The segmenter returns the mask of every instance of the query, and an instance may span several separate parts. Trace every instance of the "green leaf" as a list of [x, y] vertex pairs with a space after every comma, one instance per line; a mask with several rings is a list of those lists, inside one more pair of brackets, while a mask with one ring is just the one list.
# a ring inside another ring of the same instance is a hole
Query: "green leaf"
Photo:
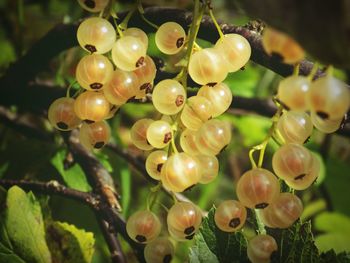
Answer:
[[120, 173], [121, 183], [122, 196], [122, 200], [123, 214], [125, 215], [127, 214], [131, 198], [131, 174], [129, 168], [123, 164], [123, 168], [122, 166]]
[[95, 155], [104, 167], [109, 173], [112, 173], [113, 172], [113, 168], [110, 163], [109, 158], [110, 157], [106, 154], [102, 152], [96, 152]]
[[[2, 230], [2, 234], [6, 233], [9, 239], [2, 244], [11, 250], [11, 253], [29, 263], [31, 262], [36, 263], [44, 263], [51, 262], [51, 255], [46, 243], [45, 238], [44, 224], [42, 218], [40, 206], [32, 193], [26, 194], [23, 190], [16, 186], [14, 186], [8, 190], [6, 205], [7, 208], [4, 213], [4, 218]], [[11, 260], [17, 258], [13, 256], [10, 256]], [[20, 261], [7, 261], [10, 262], [22, 262]]]
[[202, 263], [206, 262], [215, 263], [219, 263], [219, 261], [215, 255], [211, 251], [208, 247], [201, 233], [200, 233], [195, 236], [195, 245], [191, 248], [189, 258], [191, 263]]
[[307, 222], [303, 224], [297, 222], [291, 227], [287, 229], [281, 230], [271, 230], [271, 235], [275, 237], [279, 250], [272, 258], [272, 262], [296, 262], [319, 263], [319, 255], [317, 247], [315, 245], [313, 237], [311, 230], [311, 223]]
[[332, 249], [337, 253], [345, 251], [350, 251], [350, 237], [348, 234], [342, 233], [336, 233], [332, 232], [330, 233], [322, 234], [317, 236], [315, 239], [316, 244], [319, 250], [323, 252]]
[[93, 233], [78, 229], [74, 225], [70, 225], [66, 223], [56, 222], [52, 222], [48, 224], [47, 229], [48, 236], [47, 237], [49, 247], [51, 252], [53, 256], [57, 262], [74, 263], [87, 263], [91, 262], [94, 251], [94, 245], [95, 241]]
[[86, 192], [91, 191], [91, 188], [89, 184], [83, 171], [79, 165], [79, 164], [75, 163], [73, 166], [66, 170], [63, 163], [66, 155], [66, 151], [64, 150], [60, 150], [62, 151], [57, 151], [56, 155], [51, 159], [51, 163], [57, 170], [60, 174], [67, 185], [68, 186], [74, 189]]
[[192, 248], [191, 257], [194, 261], [192, 262], [210, 262], [208, 261], [201, 261], [202, 255], [209, 255], [213, 254], [219, 262], [224, 263], [226, 262], [239, 263], [249, 262], [247, 258], [246, 251], [246, 240], [242, 233], [238, 232], [234, 233], [229, 233], [223, 232], [217, 228], [214, 220], [215, 208], [212, 208], [209, 212], [207, 217], [203, 220], [201, 228], [197, 238], [196, 239], [196, 245]]
[[350, 218], [340, 213], [332, 212], [324, 212], [316, 217], [314, 222], [314, 226], [316, 230], [327, 232], [338, 233], [350, 236]]

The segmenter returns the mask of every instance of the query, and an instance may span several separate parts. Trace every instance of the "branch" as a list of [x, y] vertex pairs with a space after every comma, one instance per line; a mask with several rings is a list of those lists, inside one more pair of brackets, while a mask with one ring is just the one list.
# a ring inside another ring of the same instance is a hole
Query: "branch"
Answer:
[[87, 205], [93, 209], [97, 211], [99, 210], [100, 201], [98, 196], [92, 193], [83, 192], [78, 190], [68, 188], [56, 181], [51, 181], [43, 183], [44, 182], [31, 182], [23, 180], [0, 179], [0, 185], [7, 189], [15, 185], [16, 185], [27, 191], [34, 191], [42, 194], [53, 195], [57, 195], [75, 200]]

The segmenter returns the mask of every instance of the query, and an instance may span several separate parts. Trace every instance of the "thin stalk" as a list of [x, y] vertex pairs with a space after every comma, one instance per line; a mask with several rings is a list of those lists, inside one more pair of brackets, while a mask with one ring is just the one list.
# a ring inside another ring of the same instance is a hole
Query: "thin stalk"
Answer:
[[264, 223], [262, 221], [259, 213], [260, 213], [258, 209], [254, 209], [255, 214], [258, 226], [258, 230], [259, 234], [266, 234], [266, 231]]
[[211, 8], [209, 8], [209, 13], [212, 20], [220, 36], [220, 39], [223, 39], [225, 37], [221, 29], [221, 28], [216, 19]]

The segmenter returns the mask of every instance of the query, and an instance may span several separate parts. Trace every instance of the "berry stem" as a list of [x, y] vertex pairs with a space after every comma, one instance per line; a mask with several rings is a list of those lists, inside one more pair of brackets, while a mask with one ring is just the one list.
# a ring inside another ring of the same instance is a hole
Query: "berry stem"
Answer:
[[315, 63], [314, 64], [311, 70], [311, 71], [307, 77], [310, 81], [312, 81], [318, 69], [319, 65], [317, 62]]
[[157, 30], [159, 27], [155, 24], [148, 20], [144, 15], [144, 13], [145, 13], [142, 5], [142, 1], [140, 0], [138, 0], [137, 3], [137, 8], [142, 19], [144, 21], [149, 25]]
[[297, 63], [294, 67], [293, 71], [293, 75], [296, 76], [300, 75], [299, 74], [300, 67], [300, 63]]
[[215, 17], [211, 8], [209, 8], [209, 13], [212, 20], [220, 36], [220, 39], [223, 39], [225, 37], [220, 27], [220, 26], [217, 21]]
[[255, 214], [258, 227], [258, 233], [261, 234], [266, 234], [266, 231], [265, 226], [261, 219], [259, 210], [258, 209], [254, 209]]
[[127, 29], [128, 27], [128, 23], [130, 19], [134, 13], [138, 8], [138, 3], [136, 3], [132, 9], [131, 9], [123, 20], [119, 25], [119, 29], [123, 30], [122, 31]]
[[68, 98], [72, 97], [70, 95], [70, 91], [73, 86], [74, 85], [78, 82], [76, 81], [72, 82], [68, 87], [66, 93], [66, 97]]

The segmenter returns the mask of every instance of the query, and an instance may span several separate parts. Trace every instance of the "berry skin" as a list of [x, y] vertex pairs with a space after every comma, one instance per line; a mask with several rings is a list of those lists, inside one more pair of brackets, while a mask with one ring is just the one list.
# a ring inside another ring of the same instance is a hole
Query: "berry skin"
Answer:
[[308, 98], [309, 108], [311, 112], [315, 112], [320, 118], [327, 120], [338, 120], [344, 117], [345, 113], [349, 110], [350, 104], [350, 93], [349, 89], [346, 84], [339, 80], [329, 75], [319, 78], [312, 83], [308, 94]]
[[83, 123], [80, 129], [79, 134], [79, 138], [80, 142], [83, 146], [89, 150], [96, 149], [101, 149], [104, 145], [108, 143], [110, 138], [111, 134], [110, 128], [107, 122], [103, 121], [101, 122], [96, 122], [91, 124], [85, 123]]
[[161, 229], [161, 224], [158, 218], [155, 214], [147, 210], [139, 211], [131, 215], [128, 219], [126, 223], [126, 231], [130, 238], [139, 243], [145, 244], [150, 242], [158, 237], [160, 233]]
[[300, 145], [296, 144], [287, 144], [279, 148], [274, 154], [272, 162], [273, 169], [277, 176], [284, 180], [291, 182], [294, 182], [298, 185], [303, 185], [304, 189], [311, 185], [311, 184], [318, 176], [319, 170], [315, 164], [318, 162], [312, 154], [308, 149]]
[[202, 125], [204, 123], [210, 119], [211, 119], [212, 115], [212, 105], [210, 101], [206, 98], [201, 96], [193, 96], [188, 99], [186, 105], [185, 105], [180, 117], [182, 122], [187, 129], [195, 130], [195, 131], [199, 129]]
[[182, 241], [192, 240], [196, 232], [197, 232], [202, 221], [202, 214], [200, 210], [197, 206], [192, 203], [188, 202], [176, 202], [170, 209], [167, 216], [167, 220], [168, 230], [171, 236], [177, 240]]
[[96, 122], [101, 121], [108, 117], [111, 107], [109, 103], [105, 97], [103, 93], [91, 91], [86, 91], [78, 96], [75, 101], [74, 108], [76, 115], [82, 120], [90, 122]]
[[196, 137], [196, 131], [190, 130], [191, 129], [186, 129], [181, 133], [180, 140], [180, 145], [183, 151], [191, 155], [199, 155], [200, 153], [200, 152], [197, 146]]
[[203, 124], [199, 130], [197, 134], [197, 146], [201, 153], [207, 155], [217, 155], [230, 143], [231, 139], [231, 130], [230, 126], [227, 122], [220, 120], [215, 119], [211, 119]]
[[91, 53], [102, 54], [106, 53], [111, 50], [116, 40], [116, 33], [111, 23], [110, 23], [105, 19], [97, 17], [93, 17], [85, 20], [79, 25], [77, 33], [77, 38], [80, 46], [84, 49]]
[[113, 66], [111, 62], [105, 56], [97, 54], [88, 55], [83, 57], [79, 62], [77, 66], [76, 73], [76, 77], [77, 81], [84, 89], [91, 90], [99, 90], [104, 88], [107, 82], [108, 82], [112, 75], [113, 70]]
[[166, 79], [158, 83], [155, 87], [152, 94], [152, 101], [155, 108], [161, 113], [167, 115], [172, 115], [176, 114], [184, 107], [187, 95], [186, 96], [186, 91], [182, 85], [178, 81], [170, 79]]
[[172, 22], [167, 22], [163, 24], [158, 28], [158, 29], [155, 36], [155, 41], [156, 45], [160, 51], [166, 54], [171, 55], [178, 53], [183, 47], [186, 38], [186, 34], [183, 28], [178, 23]]
[[169, 123], [161, 120], [157, 120], [159, 121], [155, 121], [149, 125], [146, 135], [147, 135], [147, 140], [154, 148], [161, 149], [167, 146], [170, 142], [173, 136], [172, 129]]
[[265, 28], [263, 34], [262, 39], [262, 43], [265, 50], [268, 54], [276, 54], [282, 57], [284, 63], [291, 64], [295, 64], [302, 60], [305, 56], [304, 51], [300, 45], [287, 35], [277, 30], [270, 28]]
[[270, 262], [270, 258], [273, 252], [278, 250], [278, 248], [277, 244], [275, 240], [272, 236], [268, 235], [262, 235], [262, 234], [254, 237], [248, 242], [247, 253], [249, 260], [253, 263], [268, 263]]
[[343, 118], [338, 119], [334, 120], [327, 119], [323, 119], [313, 112], [311, 112], [311, 119], [312, 123], [316, 129], [317, 128], [320, 131], [324, 133], [332, 133], [338, 130], [340, 127], [343, 120]]
[[202, 173], [200, 165], [196, 158], [193, 157], [188, 154], [182, 152], [180, 153], [176, 153], [169, 157], [167, 161], [164, 164], [161, 170], [161, 180], [164, 187], [169, 190], [175, 192], [182, 192], [192, 187], [198, 183], [201, 178]]
[[157, 72], [156, 66], [152, 58], [148, 56], [146, 56], [143, 66], [138, 68], [134, 72], [137, 76], [139, 81], [139, 85], [135, 98], [138, 99], [145, 97], [146, 93], [150, 93], [152, 90], [153, 84], [152, 84], [156, 76], [156, 72]]
[[136, 147], [142, 150], [148, 151], [153, 149], [153, 146], [148, 143], [147, 138], [147, 130], [150, 125], [154, 122], [152, 119], [142, 119], [135, 122], [130, 131], [130, 134], [131, 140]]
[[134, 72], [129, 72], [116, 69], [112, 74], [110, 80], [103, 91], [106, 98], [111, 104], [118, 105], [123, 105], [131, 98], [136, 94], [139, 83], [137, 76]]
[[230, 88], [224, 83], [219, 83], [212, 87], [208, 86], [202, 86], [198, 91], [197, 96], [202, 96], [208, 99], [212, 104], [212, 117], [216, 117], [221, 115], [222, 114], [228, 109], [232, 102], [233, 97]]
[[154, 240], [146, 245], [144, 251], [144, 255], [146, 262], [147, 263], [170, 263], [175, 254], [175, 250], [173, 245], [167, 238], [163, 237], [159, 237]]
[[134, 27], [126, 29], [123, 33], [123, 36], [132, 36], [137, 38], [141, 40], [141, 41], [147, 49], [148, 45], [148, 37], [146, 33], [142, 30], [138, 28]]
[[242, 228], [246, 220], [247, 214], [246, 208], [239, 202], [235, 200], [226, 200], [219, 205], [215, 212], [215, 214], [214, 219], [217, 227], [221, 230], [225, 232], [234, 232]]
[[124, 36], [117, 40], [112, 49], [112, 59], [117, 68], [126, 71], [133, 71], [140, 67], [144, 66], [144, 62], [146, 55], [147, 47], [143, 43], [141, 39], [131, 36]]
[[281, 81], [280, 81], [278, 89], [277, 97], [282, 104], [286, 107], [291, 110], [305, 111], [308, 110], [307, 97], [308, 92], [310, 87], [310, 81], [307, 77], [301, 76], [290, 76]]
[[275, 201], [278, 197], [280, 193], [280, 188], [278, 180], [271, 172], [265, 169], [261, 168], [253, 168], [243, 174], [241, 178], [239, 179], [236, 187], [236, 191], [239, 201], [245, 206], [252, 209], [263, 209]]
[[160, 150], [158, 150], [153, 152], [147, 157], [145, 165], [147, 173], [154, 179], [156, 180], [160, 180], [161, 176], [161, 170], [164, 164], [167, 160], [168, 159], [168, 155], [166, 151]]
[[304, 144], [308, 139], [312, 135], [313, 127], [310, 116], [306, 112], [293, 111], [289, 111], [283, 113], [283, 114], [278, 121], [277, 126], [277, 130], [282, 137], [285, 143], [291, 143]]
[[204, 155], [200, 154], [202, 155], [197, 155], [195, 156], [201, 168], [202, 173], [201, 174], [201, 178], [199, 182], [202, 184], [207, 184], [215, 180], [218, 175], [219, 171], [219, 163], [218, 159], [214, 156], [206, 155]]
[[222, 82], [226, 77], [228, 73], [228, 70], [224, 59], [222, 53], [218, 49], [212, 48], [207, 48], [196, 52], [192, 55], [189, 62], [189, 66], [188, 70], [191, 77], [195, 82], [201, 85], [208, 85], [213, 86], [218, 83]]
[[68, 131], [73, 129], [79, 126], [81, 122], [81, 121], [77, 116], [74, 110], [74, 106], [75, 100], [72, 98], [61, 97], [63, 98], [56, 99], [50, 106], [48, 110], [48, 118], [51, 124], [57, 129], [63, 131]]
[[233, 72], [237, 71], [243, 67], [248, 61], [250, 57], [251, 53], [251, 48], [249, 43], [246, 38], [238, 34], [226, 34], [224, 38], [220, 38], [214, 47], [223, 52], [225, 61], [227, 62], [229, 72]]
[[301, 215], [303, 211], [303, 207], [302, 202], [296, 195], [289, 193], [281, 193], [277, 200], [266, 208], [261, 211], [261, 216], [263, 223], [269, 227], [276, 228], [282, 228], [282, 229], [290, 227]]
[[90, 12], [94, 13], [99, 12], [106, 8], [107, 4], [108, 4], [109, 0], [78, 0], [79, 5], [84, 9]]

